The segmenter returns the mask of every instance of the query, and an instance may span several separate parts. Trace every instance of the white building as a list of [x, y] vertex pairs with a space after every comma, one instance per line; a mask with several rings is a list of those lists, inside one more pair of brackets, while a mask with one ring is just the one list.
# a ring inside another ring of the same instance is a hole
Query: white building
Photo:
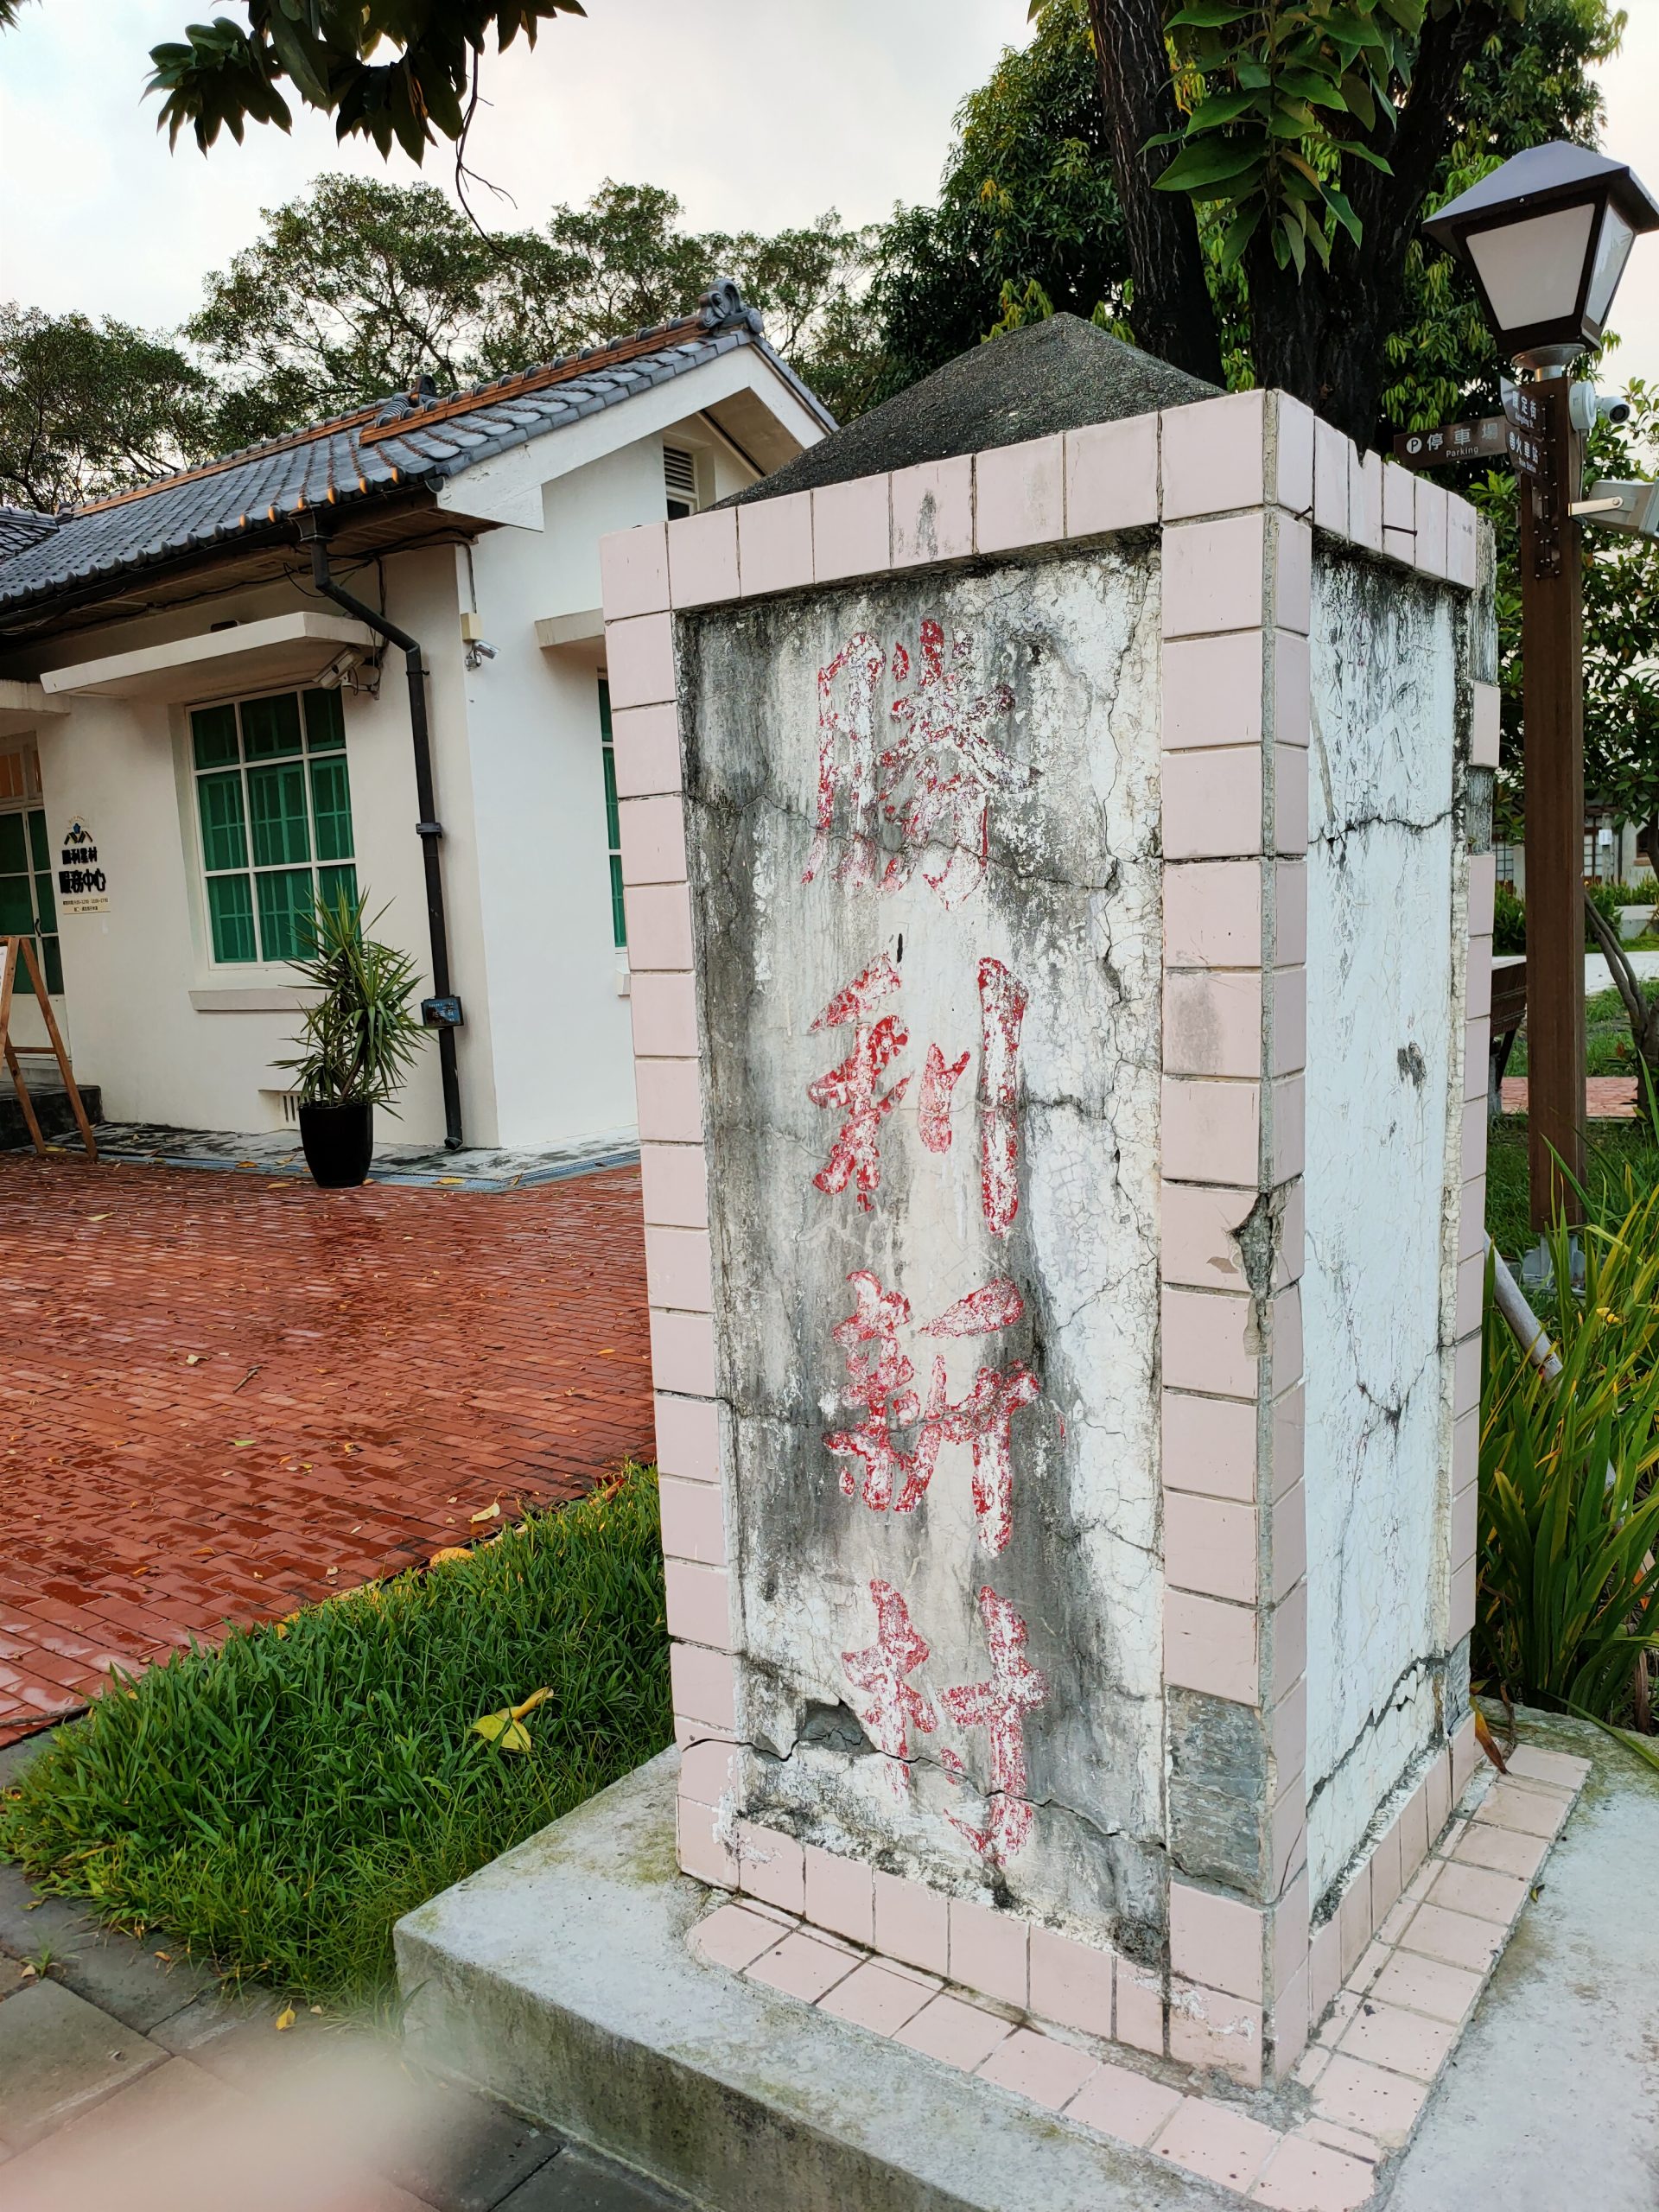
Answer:
[[[600, 610], [599, 539], [607, 531], [712, 505], [823, 437], [832, 419], [762, 338], [759, 316], [725, 283], [682, 320], [456, 396], [416, 391], [55, 518], [0, 510], [0, 931], [33, 934], [79, 1082], [100, 1086], [105, 1117], [251, 1134], [292, 1118], [289, 1055], [303, 1001], [288, 963], [314, 899], [343, 882], [365, 889], [379, 933], [416, 956], [429, 995], [442, 938], [462, 1026], [449, 1033], [454, 1077], [447, 1100], [438, 1049], [425, 1052], [388, 1135], [528, 1147], [570, 1144], [630, 1130], [635, 1120], [621, 879]], [[419, 804], [411, 690], [403, 647], [319, 588], [326, 580], [419, 646], [435, 804]], [[45, 1036], [32, 999], [13, 1011], [16, 1043]], [[430, 913], [429, 849], [437, 855], [442, 930]]]

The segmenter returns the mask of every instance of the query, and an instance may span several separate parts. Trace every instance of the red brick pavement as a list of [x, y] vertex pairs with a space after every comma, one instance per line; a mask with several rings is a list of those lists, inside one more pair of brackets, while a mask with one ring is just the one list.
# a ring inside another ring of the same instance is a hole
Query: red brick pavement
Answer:
[[226, 1624], [271, 1617], [414, 1562], [472, 1533], [473, 1513], [573, 1497], [619, 1460], [652, 1450], [649, 1356], [638, 1170], [618, 1169], [513, 1192], [479, 1194], [380, 1186], [328, 1194], [292, 1179], [0, 1156], [0, 1745], [86, 1701], [112, 1662], [130, 1669]]
[[[1634, 1119], [1637, 1113], [1636, 1077], [1587, 1077], [1586, 1086], [1586, 1119]], [[1527, 1111], [1528, 1078], [1505, 1077], [1502, 1084], [1502, 1103], [1504, 1112], [1523, 1114]]]

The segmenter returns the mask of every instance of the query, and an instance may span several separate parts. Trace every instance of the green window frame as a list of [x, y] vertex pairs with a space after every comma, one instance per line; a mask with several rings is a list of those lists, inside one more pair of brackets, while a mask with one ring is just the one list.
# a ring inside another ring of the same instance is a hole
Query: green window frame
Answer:
[[[36, 806], [0, 811], [0, 934], [32, 937], [48, 995], [62, 995], [64, 986], [51, 865], [51, 851], [45, 810]], [[34, 995], [27, 966], [20, 959], [14, 988], [23, 995]]]
[[617, 950], [626, 950], [627, 938], [620, 846], [620, 817], [610, 696], [607, 678], [601, 677], [598, 683], [601, 756], [607, 824], [613, 943]]
[[270, 694], [195, 709], [190, 715], [192, 760], [206, 908], [215, 964], [287, 962], [304, 956], [306, 925], [319, 903], [358, 893], [342, 704], [337, 690], [312, 690]]

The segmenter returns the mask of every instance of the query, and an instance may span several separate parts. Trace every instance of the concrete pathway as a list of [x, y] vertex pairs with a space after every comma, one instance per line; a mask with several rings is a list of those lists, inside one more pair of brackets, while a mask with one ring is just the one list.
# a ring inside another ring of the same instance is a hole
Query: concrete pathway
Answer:
[[[136, 1940], [105, 1931], [67, 1902], [37, 1897], [16, 1866], [0, 1860], [0, 2203], [7, 2212], [685, 2212], [677, 2201], [468, 2089], [414, 2066], [389, 2037], [352, 2032], [302, 2009], [279, 2031], [279, 2000], [264, 1992], [238, 1999], [221, 1994], [210, 1974], [168, 1955], [164, 1936]], [[16, 1777], [34, 1744], [0, 1752], [0, 1789]]]
[[326, 1193], [302, 1179], [0, 1154], [0, 1744], [85, 1704], [115, 1663], [129, 1669], [233, 1622], [272, 1618], [414, 1563], [473, 1533], [473, 1516], [572, 1497], [624, 1458], [652, 1452], [653, 1433], [639, 1171], [625, 1167], [492, 1195], [376, 1187]]
[[[1599, 953], [1586, 953], [1586, 997], [1592, 996], [1612, 987], [1611, 973], [1605, 956]], [[1659, 976], [1659, 950], [1631, 950], [1629, 955], [1633, 971], [1639, 981]]]
[[1592, 1762], [1577, 1808], [1441, 2082], [1387, 2199], [1389, 2212], [1643, 2212], [1659, 2203], [1659, 1919], [1651, 1897], [1659, 1847], [1659, 1777], [1592, 1726], [1550, 1717], [1549, 1739]]
[[[559, 1181], [607, 1167], [638, 1164], [638, 1139], [627, 1130], [580, 1144], [539, 1149], [467, 1147], [454, 1153], [400, 1139], [396, 1121], [384, 1115], [378, 1118], [372, 1183], [474, 1191], [503, 1191]], [[197, 1131], [165, 1124], [99, 1122], [95, 1132], [100, 1157], [105, 1160], [243, 1172], [309, 1180], [297, 1128], [257, 1135]], [[78, 1135], [60, 1134], [61, 1148], [72, 1157], [85, 1157]]]

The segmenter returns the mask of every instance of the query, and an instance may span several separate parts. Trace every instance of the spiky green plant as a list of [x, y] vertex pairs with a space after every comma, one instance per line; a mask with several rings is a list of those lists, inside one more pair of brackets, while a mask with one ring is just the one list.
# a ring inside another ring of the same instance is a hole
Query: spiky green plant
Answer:
[[[1628, 1714], [1641, 1656], [1659, 1644], [1659, 1568], [1653, 1555], [1659, 1542], [1659, 1190], [1639, 1191], [1627, 1171], [1623, 1219], [1581, 1230], [1583, 1292], [1557, 1290], [1547, 1319], [1562, 1363], [1560, 1377], [1548, 1377], [1529, 1360], [1488, 1296], [1480, 1462], [1480, 1586], [1474, 1672], [1518, 1701], [1613, 1723]], [[1548, 1238], [1557, 1287], [1573, 1282], [1574, 1256], [1564, 1225]]]
[[[306, 1012], [299, 1055], [276, 1064], [296, 1071], [301, 1104], [309, 1105], [373, 1104], [391, 1109], [428, 1032], [408, 1008], [418, 984], [416, 963], [410, 956], [367, 935], [364, 920], [366, 894], [351, 895], [341, 890], [333, 900], [321, 901], [306, 926], [308, 957], [291, 964], [322, 996]], [[384, 916], [385, 908], [366, 926], [372, 931]]]

